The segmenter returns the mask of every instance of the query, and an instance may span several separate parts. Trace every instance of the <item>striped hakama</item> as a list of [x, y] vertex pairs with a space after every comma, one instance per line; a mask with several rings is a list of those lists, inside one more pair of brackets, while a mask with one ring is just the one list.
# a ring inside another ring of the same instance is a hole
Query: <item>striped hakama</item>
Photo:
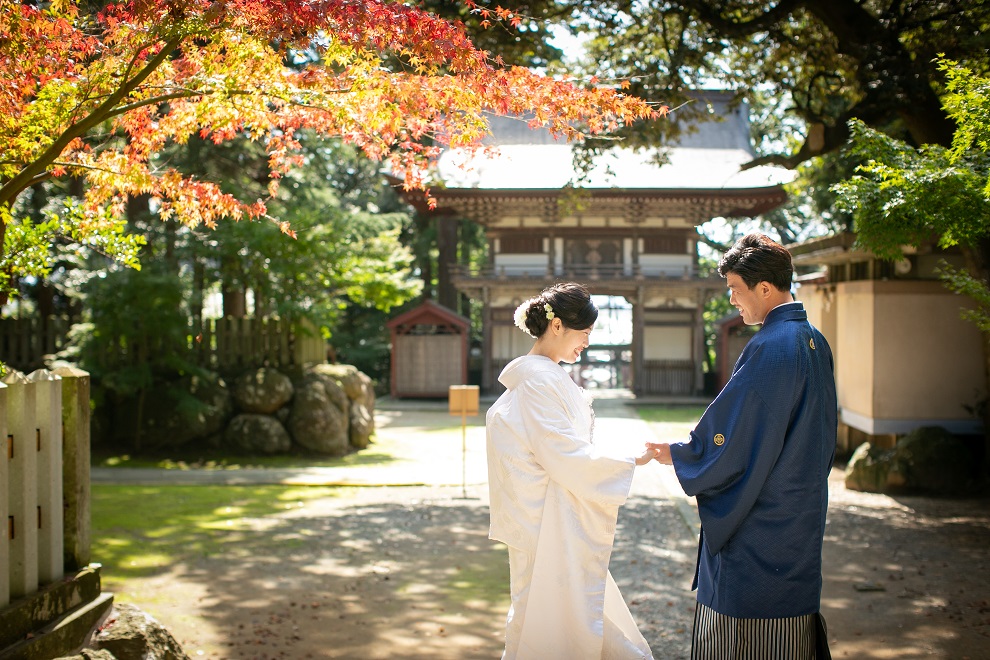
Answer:
[[699, 602], [695, 612], [691, 660], [813, 660], [816, 656], [816, 614], [784, 618], [760, 619], [737, 618], [721, 614]]

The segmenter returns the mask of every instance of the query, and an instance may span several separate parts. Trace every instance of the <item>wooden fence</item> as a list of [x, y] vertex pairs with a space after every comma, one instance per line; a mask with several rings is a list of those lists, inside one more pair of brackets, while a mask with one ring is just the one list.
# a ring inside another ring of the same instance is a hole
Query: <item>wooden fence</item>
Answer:
[[0, 520], [6, 521], [6, 529], [0, 535], [0, 607], [38, 591], [39, 587], [60, 580], [66, 572], [88, 565], [90, 548], [89, 481], [90, 466], [89, 375], [77, 369], [63, 368], [53, 372], [38, 370], [25, 377], [21, 372], [10, 372], [0, 384]]
[[6, 318], [0, 319], [0, 361], [16, 369], [28, 372], [45, 366], [44, 358], [66, 348], [68, 333], [75, 320], [64, 316], [50, 316], [48, 317]]
[[[229, 318], [209, 319], [196, 326], [190, 323], [179, 350], [187, 350], [189, 361], [204, 368], [225, 372], [256, 366], [287, 367], [326, 362], [326, 343], [316, 326], [306, 320], [291, 322], [276, 318]], [[47, 358], [66, 347], [66, 338], [73, 321], [62, 317], [0, 319], [0, 361], [16, 369], [27, 371], [43, 367]], [[117, 367], [140, 363], [165, 348], [155, 340], [130, 341], [123, 337], [107, 341], [100, 361], [107, 367]]]

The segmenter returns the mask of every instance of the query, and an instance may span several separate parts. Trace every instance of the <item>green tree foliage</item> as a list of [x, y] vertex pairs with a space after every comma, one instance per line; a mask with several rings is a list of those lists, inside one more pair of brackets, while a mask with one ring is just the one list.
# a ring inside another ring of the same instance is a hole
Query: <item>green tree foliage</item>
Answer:
[[[987, 184], [990, 170], [990, 78], [948, 60], [939, 66], [947, 75], [946, 111], [959, 126], [951, 146], [927, 144], [917, 148], [879, 132], [858, 121], [850, 122], [851, 139], [850, 148], [864, 163], [856, 175], [834, 187], [840, 206], [854, 218], [858, 244], [882, 258], [895, 259], [902, 257], [902, 246], [924, 246], [936, 240], [942, 247], [959, 247], [966, 258], [966, 269], [943, 268], [943, 278], [951, 289], [972, 299], [976, 306], [963, 314], [979, 326], [985, 337], [988, 381], [990, 386], [990, 189]], [[990, 411], [984, 411], [985, 425], [990, 450]]]
[[[110, 375], [108, 386], [115, 387], [115, 377], [132, 386], [119, 389], [121, 394], [132, 394], [149, 385], [148, 377], [180, 376], [190, 370], [186, 360], [190, 319], [201, 319], [208, 296], [253, 293], [254, 316], [273, 316], [292, 321], [303, 317], [314, 322], [336, 344], [335, 331], [351, 306], [375, 312], [377, 325], [361, 329], [370, 336], [383, 337], [386, 313], [418, 294], [422, 285], [411, 273], [412, 253], [399, 240], [410, 221], [395, 193], [378, 179], [376, 189], [368, 177], [369, 162], [347, 144], [315, 139], [306, 142], [306, 162], [284, 178], [278, 196], [268, 204], [294, 226], [295, 239], [286, 238], [272, 223], [243, 221], [220, 224], [216, 229], [192, 228], [156, 218], [145, 199], [130, 206], [130, 231], [147, 242], [141, 261], [154, 270], [151, 279], [180, 289], [179, 303], [162, 305], [140, 276], [123, 276], [112, 266], [108, 275], [105, 265], [76, 277], [86, 282], [87, 306], [93, 309], [92, 336], [82, 338], [84, 366], [98, 372], [117, 367], [90, 362], [108, 353], [107, 340], [120, 332], [128, 340], [129, 314], [158, 319], [148, 327], [182, 327], [182, 340], [163, 344], [156, 354], [161, 370], [150, 364], [140, 380], [129, 376], [132, 365], [121, 365], [122, 373]], [[264, 155], [246, 141], [236, 141], [208, 150], [195, 140], [174, 154], [175, 160], [188, 160], [189, 169], [207, 176], [226, 171], [224, 191], [245, 197], [263, 188], [263, 177], [251, 176], [264, 170]], [[93, 300], [126, 299], [96, 309]], [[111, 289], [92, 295], [106, 281], [114, 281]], [[377, 350], [387, 349], [387, 341], [375, 343]], [[168, 322], [156, 317], [161, 314], [172, 314]], [[120, 318], [110, 318], [116, 309]]]
[[[962, 0], [907, 2], [850, 0], [769, 2], [746, 0], [653, 0], [631, 3], [624, 0], [580, 1], [570, 3], [587, 16], [582, 29], [594, 36], [589, 45], [589, 62], [603, 78], [626, 78], [632, 80], [631, 92], [649, 100], [668, 102], [673, 108], [687, 99], [684, 92], [717, 84], [736, 90], [760, 113], [764, 106], [774, 107], [776, 120], [759, 126], [763, 155], [757, 162], [771, 162], [794, 167], [810, 158], [837, 150], [846, 142], [848, 121], [854, 117], [877, 129], [897, 130], [915, 144], [950, 143], [954, 127], [938, 97], [943, 81], [933, 61], [940, 53], [986, 71], [990, 5]], [[636, 127], [630, 134], [654, 142], [663, 135], [645, 133], [643, 129], [659, 132], [671, 130], [669, 121]], [[803, 140], [790, 139], [795, 128], [804, 132]]]
[[552, 36], [550, 28], [554, 23], [565, 22], [571, 17], [571, 10], [566, 6], [551, 0], [502, 0], [489, 6], [493, 9], [496, 4], [519, 18], [514, 27], [494, 22], [470, 7], [468, 3], [448, 0], [421, 0], [417, 3], [428, 11], [449, 20], [463, 24], [472, 41], [479, 49], [496, 54], [509, 64], [534, 68], [551, 69], [560, 64], [562, 51], [549, 43]]
[[[749, 165], [774, 164], [800, 170], [800, 179], [791, 188], [792, 204], [764, 218], [767, 230], [777, 233], [784, 242], [807, 238], [807, 223], [822, 223], [823, 229], [844, 230], [852, 223], [848, 216], [833, 208], [830, 185], [847, 177], [857, 163], [838, 153], [848, 138], [851, 118], [914, 145], [951, 143], [955, 123], [940, 102], [946, 80], [933, 61], [940, 53], [970, 66], [978, 73], [990, 69], [990, 3], [965, 0], [896, 1], [892, 0], [802, 0], [771, 2], [748, 0], [568, 0], [564, 3], [582, 17], [576, 28], [589, 38], [585, 71], [604, 79], [629, 79], [631, 93], [650, 101], [668, 103], [673, 110], [669, 121], [634, 126], [624, 131], [625, 145], [668, 145], [695, 117], [710, 111], [702, 100], [689, 96], [692, 90], [715, 87], [735, 91], [740, 102], [748, 102], [757, 154]], [[703, 236], [713, 247], [728, 247]], [[598, 142], [595, 148], [606, 148], [612, 143]]]
[[853, 214], [858, 242], [882, 259], [900, 259], [904, 245], [922, 246], [936, 239], [942, 247], [962, 246], [974, 249], [990, 230], [990, 203], [983, 191], [985, 154], [966, 154], [957, 158], [949, 148], [938, 145], [927, 145], [917, 148], [870, 128], [858, 120], [850, 122], [851, 140], [850, 149], [866, 163], [858, 168], [858, 175], [834, 187], [840, 209]]

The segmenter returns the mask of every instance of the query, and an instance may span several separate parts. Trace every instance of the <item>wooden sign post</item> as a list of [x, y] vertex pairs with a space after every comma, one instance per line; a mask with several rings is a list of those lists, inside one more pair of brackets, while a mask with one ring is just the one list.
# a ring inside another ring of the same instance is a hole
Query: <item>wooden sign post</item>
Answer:
[[462, 496], [466, 498], [466, 420], [467, 415], [476, 416], [479, 411], [479, 387], [475, 385], [451, 385], [449, 389], [449, 413], [456, 416], [460, 416], [462, 420]]

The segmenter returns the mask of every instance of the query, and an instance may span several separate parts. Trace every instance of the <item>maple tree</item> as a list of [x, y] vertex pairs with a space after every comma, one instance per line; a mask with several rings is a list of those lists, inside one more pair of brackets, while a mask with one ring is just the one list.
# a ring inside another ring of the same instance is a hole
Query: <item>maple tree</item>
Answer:
[[[81, 1], [57, 0], [40, 6], [0, 0], [0, 251], [0, 303], [7, 301], [13, 278], [28, 273], [43, 275], [46, 245], [57, 238], [101, 250], [123, 262], [136, 265], [136, 238], [127, 236], [122, 219], [129, 197], [147, 195], [160, 218], [211, 227], [223, 219], [269, 218], [265, 199], [243, 200], [223, 191], [219, 183], [183, 174], [161, 155], [169, 144], [183, 144], [194, 134], [218, 144], [244, 135], [265, 146], [270, 170], [269, 196], [277, 192], [280, 178], [301, 162], [299, 135], [304, 129], [359, 145], [368, 157], [385, 160], [407, 189], [428, 188], [428, 165], [443, 146], [478, 147], [487, 132], [486, 113], [521, 115], [567, 139], [609, 131], [663, 112], [609, 87], [583, 86], [503, 64], [498, 57], [474, 47], [462, 26], [411, 6], [383, 0], [134, 0], [94, 10]], [[82, 180], [82, 196], [41, 223], [17, 222], [16, 200], [27, 188], [52, 179]], [[486, 20], [514, 23], [513, 13], [466, 3]]]

